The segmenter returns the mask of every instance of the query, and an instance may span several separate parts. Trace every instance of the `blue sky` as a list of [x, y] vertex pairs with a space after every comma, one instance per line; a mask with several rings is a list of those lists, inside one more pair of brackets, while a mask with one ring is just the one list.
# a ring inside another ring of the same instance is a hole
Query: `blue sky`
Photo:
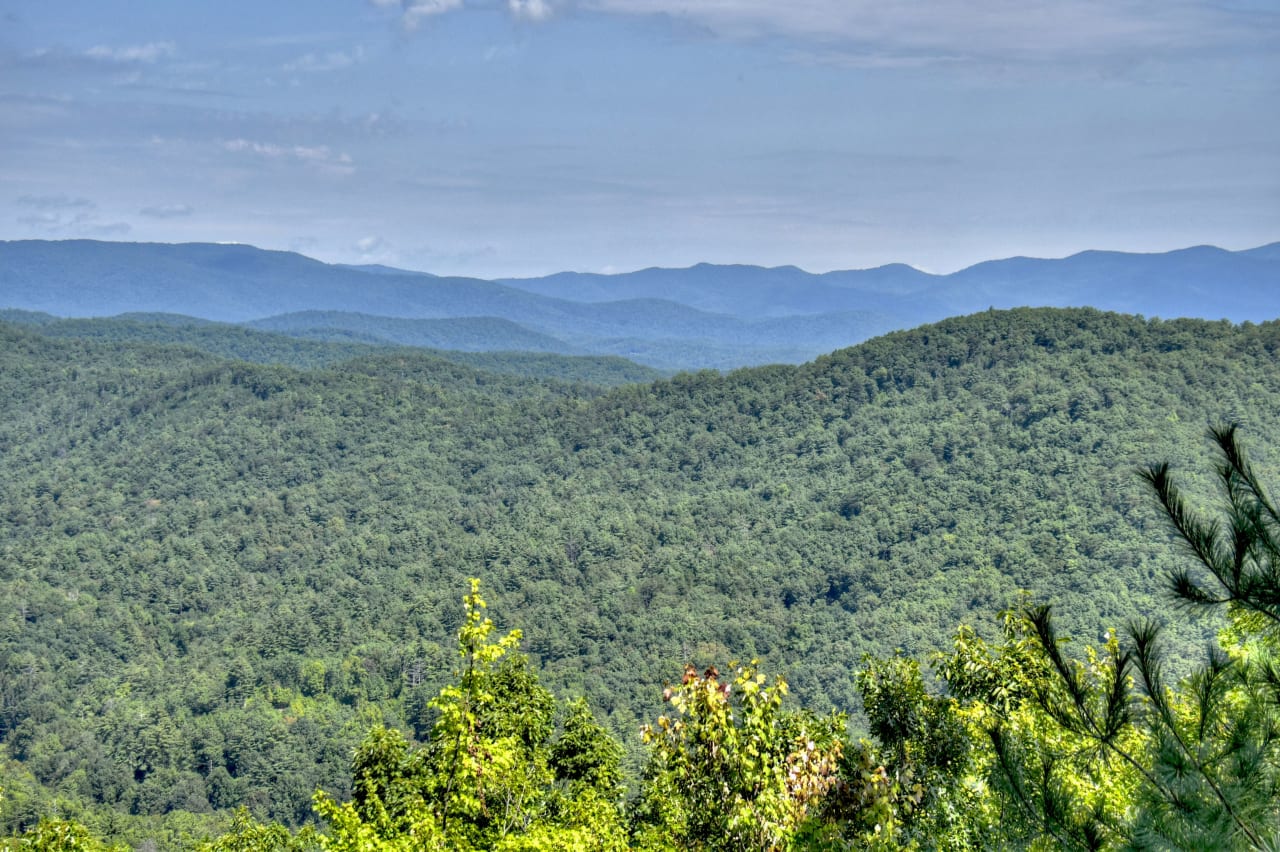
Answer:
[[1061, 256], [1091, 247], [1151, 252], [1207, 242], [1238, 250], [1280, 239], [1280, 1], [1144, 0], [309, 0], [289, 3], [187, 0], [0, 0], [0, 239], [83, 237], [143, 241], [232, 241], [298, 251], [333, 262], [377, 262], [447, 274], [520, 277], [562, 270], [609, 271], [710, 262], [792, 264], [816, 271], [904, 262], [939, 273], [1010, 255]]

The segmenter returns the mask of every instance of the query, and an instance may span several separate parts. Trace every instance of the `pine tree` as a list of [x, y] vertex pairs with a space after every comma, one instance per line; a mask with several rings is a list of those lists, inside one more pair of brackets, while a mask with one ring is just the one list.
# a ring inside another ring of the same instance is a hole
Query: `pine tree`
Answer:
[[1210, 429], [1219, 458], [1215, 468], [1225, 504], [1220, 518], [1206, 518], [1189, 508], [1166, 463], [1153, 464], [1141, 471], [1177, 537], [1192, 557], [1192, 564], [1169, 571], [1170, 591], [1189, 609], [1225, 607], [1230, 622], [1203, 664], [1176, 686], [1166, 682], [1159, 627], [1149, 621], [1134, 621], [1127, 630], [1127, 642], [1111, 642], [1104, 657], [1081, 663], [1065, 656], [1048, 607], [1028, 607], [1023, 613], [1025, 629], [1043, 663], [1031, 691], [1040, 709], [1057, 726], [1053, 732], [1039, 731], [1035, 744], [1041, 755], [1049, 753], [1044, 744], [1066, 736], [1087, 746], [1094, 766], [1116, 765], [1116, 773], [1138, 780], [1132, 801], [1085, 807], [1050, 760], [1028, 761], [1028, 739], [1017, 740], [997, 725], [991, 731], [1004, 792], [1043, 833], [1066, 845], [1093, 849], [1122, 845], [1154, 849], [1280, 849], [1280, 669], [1275, 656], [1280, 635], [1280, 515], [1253, 469], [1239, 440], [1237, 424]]

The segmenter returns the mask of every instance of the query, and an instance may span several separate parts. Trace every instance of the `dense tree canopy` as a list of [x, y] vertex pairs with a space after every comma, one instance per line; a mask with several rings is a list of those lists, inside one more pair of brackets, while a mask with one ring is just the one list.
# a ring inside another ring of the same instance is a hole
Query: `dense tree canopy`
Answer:
[[[100, 835], [177, 847], [229, 827], [236, 807], [293, 828], [316, 821], [315, 790], [339, 807], [359, 801], [349, 758], [375, 726], [402, 732], [405, 753], [425, 762], [455, 666], [452, 637], [467, 618], [456, 592], [478, 575], [506, 628], [523, 630], [528, 663], [493, 673], [568, 698], [585, 698], [591, 719], [624, 750], [612, 778], [640, 800], [649, 753], [636, 732], [662, 712], [661, 684], [680, 682], [683, 668], [758, 659], [758, 672], [782, 672], [811, 723], [848, 711], [870, 745], [844, 740], [829, 803], [785, 824], [833, 841], [880, 827], [898, 838], [974, 837], [1003, 782], [991, 773], [983, 707], [1006, 705], [1021, 714], [1004, 733], [1019, 767], [1037, 768], [1079, 753], [1067, 715], [1040, 704], [1035, 687], [1054, 673], [1033, 652], [1042, 634], [1018, 620], [1002, 637], [996, 612], [1017, 605], [1019, 589], [1053, 605], [1055, 627], [1099, 646], [1078, 684], [1086, 706], [1135, 646], [1106, 632], [1139, 614], [1171, 615], [1161, 584], [1172, 560], [1136, 468], [1152, 459], [1185, 457], [1209, 419], [1277, 410], [1280, 326], [1146, 320], [1082, 310], [989, 312], [875, 340], [803, 366], [692, 374], [618, 389], [505, 376], [410, 353], [368, 355], [307, 370], [226, 360], [198, 347], [42, 335], [39, 326], [0, 325], [0, 599], [0, 829], [17, 835], [50, 816], [79, 819]], [[527, 771], [570, 788], [604, 739], [564, 740], [570, 712], [561, 703]], [[1164, 683], [1177, 684], [1224, 622], [1178, 617], [1161, 632]], [[974, 705], [909, 666], [948, 645], [962, 623]], [[1071, 801], [1107, 786], [1081, 764], [1078, 790], [1024, 788], [1024, 803]], [[1273, 476], [1276, 434], [1248, 421], [1258, 480]], [[1190, 468], [1182, 478], [1189, 513], [1211, 500], [1212, 480]], [[1102, 801], [1095, 821], [1067, 828], [1111, 838], [1129, 829]], [[785, 731], [802, 717], [785, 703], [774, 721]], [[1183, 588], [1223, 596], [1192, 573]], [[1045, 828], [1022, 806], [1028, 838]], [[1061, 740], [1044, 744], [1037, 733], [1062, 728]], [[772, 765], [795, 754], [782, 742]]]

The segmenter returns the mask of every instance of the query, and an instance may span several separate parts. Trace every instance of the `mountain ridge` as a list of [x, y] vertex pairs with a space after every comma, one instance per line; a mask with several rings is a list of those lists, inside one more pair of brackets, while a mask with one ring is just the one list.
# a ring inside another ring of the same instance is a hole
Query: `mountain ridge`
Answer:
[[[510, 350], [514, 340], [540, 341], [534, 350], [630, 357], [657, 369], [726, 369], [781, 361], [798, 363], [883, 333], [991, 308], [1080, 306], [1150, 316], [1261, 321], [1280, 316], [1280, 242], [1237, 251], [1206, 245], [1148, 254], [1092, 250], [1057, 259], [1016, 257], [985, 261], [942, 276], [901, 264], [814, 274], [793, 266], [767, 267], [702, 263], [681, 269], [655, 267], [612, 275], [564, 271], [540, 278], [483, 280], [375, 266], [332, 265], [295, 253], [237, 244], [193, 243], [176, 244], [30, 240], [0, 242], [0, 307], [70, 316], [169, 313], [227, 322], [253, 323], [303, 311], [358, 314], [386, 321], [359, 320], [361, 339], [396, 341], [405, 320], [441, 320], [458, 325], [439, 339], [468, 338], [480, 317], [511, 323], [506, 332], [470, 337], [474, 351]], [[348, 318], [331, 328], [307, 328], [306, 333], [353, 334], [355, 321]]]

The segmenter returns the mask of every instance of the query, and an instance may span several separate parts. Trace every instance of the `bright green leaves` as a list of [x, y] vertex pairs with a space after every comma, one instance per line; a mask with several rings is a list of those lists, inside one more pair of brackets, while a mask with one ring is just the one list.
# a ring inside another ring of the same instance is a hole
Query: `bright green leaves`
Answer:
[[753, 664], [737, 668], [733, 681], [723, 681], [714, 667], [700, 675], [689, 665], [680, 685], [668, 688], [663, 696], [674, 711], [644, 729], [643, 735], [651, 750], [651, 762], [639, 809], [641, 846], [732, 850], [792, 848], [799, 827], [813, 815], [828, 790], [836, 784], [844, 717], [834, 715], [823, 720], [803, 712], [785, 711], [782, 706], [787, 687], [780, 677], [769, 683]]
[[498, 660], [518, 647], [521, 637], [520, 631], [516, 630], [496, 642], [489, 642], [488, 638], [495, 628], [491, 620], [484, 615], [487, 605], [479, 593], [480, 581], [472, 577], [469, 581], [471, 591], [464, 597], [465, 619], [459, 633], [459, 653], [464, 661], [464, 679], [478, 672], [482, 674], [491, 669]]
[[844, 831], [851, 836], [861, 829], [863, 844], [886, 847], [923, 845], [927, 848], [971, 848], [991, 825], [985, 805], [985, 790], [977, 774], [974, 750], [979, 738], [971, 718], [954, 698], [929, 693], [918, 662], [900, 655], [882, 659], [867, 658], [855, 677], [869, 725], [879, 747], [864, 742], [851, 752], [842, 771], [849, 787], [837, 803], [841, 816], [851, 824]]
[[305, 829], [295, 836], [278, 823], [262, 823], [253, 819], [245, 807], [236, 810], [230, 829], [216, 840], [202, 847], [200, 852], [308, 852], [317, 848], [318, 838], [313, 829]]
[[357, 751], [353, 763], [353, 800], [342, 805], [318, 793], [315, 807], [331, 826], [323, 847], [334, 852], [415, 849], [620, 849], [625, 836], [618, 809], [621, 750], [595, 722], [583, 701], [570, 705], [562, 736], [554, 740], [555, 699], [539, 684], [525, 657], [515, 652], [521, 636], [517, 630], [495, 640], [493, 623], [485, 616], [478, 581], [472, 579], [459, 636], [460, 665], [455, 682], [444, 687], [428, 706], [436, 713], [427, 744], [415, 748], [398, 732], [375, 727]]
[[322, 792], [316, 795], [315, 802], [316, 812], [329, 824], [329, 831], [319, 836], [319, 847], [326, 852], [423, 852], [466, 848], [445, 842], [440, 828], [430, 812], [423, 808], [416, 809], [402, 818], [394, 827], [387, 821], [378, 820], [366, 821], [353, 803], [338, 804]]
[[1159, 628], [1148, 621], [1134, 621], [1123, 640], [1110, 632], [1103, 647], [1070, 656], [1047, 607], [1024, 605], [1006, 620], [1004, 645], [992, 648], [966, 629], [957, 636], [954, 654], [940, 665], [940, 674], [990, 740], [992, 786], [1008, 810], [1002, 827], [1005, 838], [1081, 850], [1120, 848], [1275, 849], [1280, 835], [1280, 669], [1274, 660], [1275, 625], [1280, 622], [1280, 518], [1238, 443], [1234, 425], [1209, 432], [1221, 455], [1216, 470], [1225, 502], [1219, 519], [1204, 519], [1182, 496], [1165, 463], [1141, 471], [1193, 565], [1169, 571], [1169, 589], [1192, 609], [1226, 604], [1232, 623], [1203, 663], [1179, 684], [1166, 681]]
[[128, 847], [120, 846], [109, 846], [96, 838], [86, 827], [75, 821], [56, 819], [43, 819], [32, 829], [15, 839], [9, 840], [0, 839], [0, 852], [122, 852]]
[[495, 626], [482, 614], [486, 605], [479, 593], [479, 580], [471, 579], [471, 591], [464, 599], [466, 614], [459, 636], [459, 651], [463, 664], [457, 684], [446, 686], [429, 705], [438, 713], [428, 746], [415, 756], [427, 801], [445, 835], [459, 842], [484, 846], [515, 831], [522, 830], [537, 819], [542, 806], [542, 791], [551, 779], [543, 745], [550, 735], [554, 698], [538, 685], [524, 658], [510, 655], [518, 646], [521, 634], [515, 630], [495, 642], [489, 640]]
[[1102, 649], [1085, 648], [1083, 660], [1069, 657], [1049, 618], [1048, 608], [1027, 606], [1006, 616], [1004, 642], [992, 647], [967, 628], [958, 631], [952, 655], [939, 661], [938, 671], [985, 742], [981, 759], [1002, 809], [1001, 833], [1012, 841], [1070, 849], [1112, 848], [1126, 837], [1140, 775], [1137, 759], [1146, 749], [1146, 735], [1132, 724], [1131, 659], [1112, 634]]

